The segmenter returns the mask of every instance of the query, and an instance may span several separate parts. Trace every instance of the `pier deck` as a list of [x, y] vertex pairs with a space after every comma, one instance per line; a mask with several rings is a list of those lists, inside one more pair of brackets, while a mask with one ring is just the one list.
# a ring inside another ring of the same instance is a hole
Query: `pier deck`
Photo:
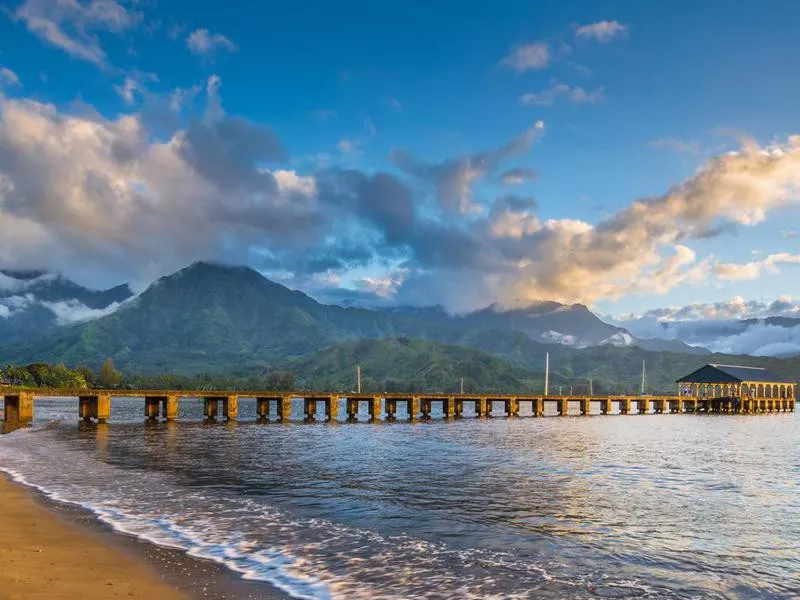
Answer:
[[439, 403], [444, 419], [463, 417], [465, 403], [474, 403], [475, 417], [491, 417], [500, 406], [503, 414], [509, 417], [519, 416], [520, 405], [529, 404], [531, 416], [544, 417], [546, 404], [552, 406], [558, 416], [569, 416], [571, 402], [574, 414], [590, 416], [593, 403], [602, 415], [625, 415], [655, 413], [707, 413], [748, 414], [795, 411], [795, 398], [710, 397], [643, 395], [584, 396], [477, 394], [359, 393], [338, 393], [311, 391], [269, 392], [265, 391], [153, 390], [116, 389], [112, 390], [86, 389], [73, 390], [5, 388], [0, 387], [0, 395], [4, 400], [4, 421], [24, 424], [33, 421], [35, 398], [72, 398], [78, 400], [79, 417], [86, 421], [106, 422], [111, 416], [112, 398], [142, 398], [144, 416], [149, 419], [177, 420], [179, 401], [202, 400], [204, 418], [215, 419], [220, 415], [229, 420], [239, 419], [239, 399], [246, 398], [256, 399], [255, 419], [268, 422], [273, 414], [277, 421], [289, 421], [294, 402], [302, 402], [305, 421], [316, 421], [318, 405], [324, 404], [324, 420], [338, 420], [340, 400], [346, 401], [347, 421], [357, 421], [361, 403], [367, 403], [370, 420], [396, 418], [398, 405], [404, 405], [408, 419], [427, 419], [431, 417], [433, 405]]

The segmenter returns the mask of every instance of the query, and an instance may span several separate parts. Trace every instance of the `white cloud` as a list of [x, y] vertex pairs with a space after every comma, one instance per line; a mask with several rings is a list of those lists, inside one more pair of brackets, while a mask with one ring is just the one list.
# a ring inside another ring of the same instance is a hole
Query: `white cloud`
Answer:
[[29, 30], [44, 41], [64, 51], [73, 57], [90, 62], [101, 67], [107, 67], [107, 57], [95, 32], [108, 32], [119, 33], [132, 28], [140, 22], [142, 17], [140, 13], [126, 9], [123, 5], [113, 0], [27, 0], [14, 12], [15, 19], [24, 22]]
[[264, 172], [262, 165], [285, 160], [281, 142], [268, 128], [225, 115], [219, 101], [219, 79], [211, 77], [207, 86], [206, 113], [165, 139], [151, 135], [138, 115], [124, 115], [108, 120], [95, 113], [75, 115], [38, 101], [0, 97], [0, 240], [0, 266], [16, 269], [47, 268], [79, 281], [147, 280], [203, 258], [225, 259], [233, 263], [251, 260], [251, 247], [267, 246], [276, 261], [282, 251], [297, 257], [319, 240], [320, 228], [329, 221], [312, 192], [315, 182], [291, 171]]
[[6, 67], [0, 67], [0, 88], [7, 86], [17, 86], [21, 85], [20, 79], [16, 73], [10, 69]]
[[800, 233], [796, 230], [781, 230], [781, 235], [785, 238], [793, 239], [796, 238], [800, 237]]
[[764, 271], [774, 274], [780, 273], [779, 266], [790, 265], [800, 265], [800, 255], [794, 255], [787, 253], [772, 254], [761, 260], [738, 264], [734, 263], [719, 263], [714, 267], [714, 271], [720, 279], [732, 281], [751, 280], [759, 278]]
[[53, 312], [59, 325], [63, 325], [96, 319], [114, 312], [123, 304], [115, 302], [105, 308], [99, 309], [93, 309], [76, 300], [67, 300], [56, 302], [42, 302], [41, 304]]
[[147, 73], [135, 72], [125, 77], [123, 83], [114, 86], [114, 90], [123, 100], [127, 105], [131, 105], [135, 103], [136, 99], [136, 95], [142, 95], [146, 93], [147, 89], [145, 85], [146, 81], [153, 82], [158, 81], [158, 77], [152, 73]]
[[202, 28], [191, 32], [186, 40], [187, 46], [192, 53], [201, 56], [209, 56], [221, 50], [225, 50], [231, 52], [237, 52], [237, 47], [230, 39], [223, 35], [219, 34], [211, 34], [208, 29]]
[[551, 87], [541, 92], [524, 94], [520, 99], [521, 103], [526, 105], [543, 106], [550, 106], [554, 104], [559, 97], [563, 97], [575, 104], [586, 104], [602, 102], [605, 98], [604, 88], [600, 87], [592, 91], [588, 92], [583, 88], [579, 86], [574, 87], [562, 83], [554, 82]]
[[502, 64], [512, 69], [520, 74], [529, 70], [540, 70], [549, 66], [551, 61], [551, 54], [549, 45], [544, 42], [536, 42], [516, 47], [502, 60]]
[[629, 28], [615, 20], [611, 21], [605, 20], [581, 26], [576, 29], [575, 36], [581, 39], [592, 40], [602, 43], [607, 43], [615, 39], [626, 37], [629, 32]]

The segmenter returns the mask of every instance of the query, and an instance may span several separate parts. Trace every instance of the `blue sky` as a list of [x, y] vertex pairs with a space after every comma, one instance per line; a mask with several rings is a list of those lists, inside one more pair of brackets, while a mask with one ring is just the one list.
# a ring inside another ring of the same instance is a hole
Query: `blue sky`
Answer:
[[[800, 209], [797, 204], [798, 169], [792, 141], [800, 102], [800, 43], [794, 26], [800, 19], [798, 3], [638, 2], [389, 3], [29, 0], [8, 3], [0, 21], [0, 60], [5, 140], [0, 139], [0, 170], [14, 189], [0, 205], [8, 227], [29, 232], [21, 247], [0, 246], [0, 259], [14, 266], [56, 268], [87, 284], [104, 285], [124, 278], [142, 282], [200, 258], [244, 262], [319, 297], [443, 305], [463, 311], [494, 302], [512, 307], [547, 298], [588, 303], [600, 311], [618, 315], [663, 306], [800, 296]], [[83, 172], [79, 180], [59, 182], [49, 161], [60, 159], [57, 150], [27, 153], [25, 149], [68, 134], [70, 118], [92, 126], [91, 141], [59, 160], [66, 173]], [[706, 168], [701, 189], [677, 208], [655, 206], [642, 236], [629, 210], [639, 198], [659, 198]], [[115, 143], [92, 145], [105, 136], [122, 136], [137, 158], [133, 162], [117, 161]], [[47, 134], [17, 117], [27, 110], [47, 120]], [[509, 186], [511, 168], [534, 171], [539, 175]], [[738, 153], [715, 170], [707, 162], [730, 151]], [[259, 182], [232, 192], [231, 184], [253, 176]], [[118, 124], [126, 117], [136, 120], [135, 135]], [[761, 149], [742, 152], [743, 136]], [[183, 162], [159, 153], [170, 145]], [[759, 154], [769, 154], [774, 165], [759, 164]], [[731, 194], [744, 172], [751, 179]], [[193, 231], [206, 236], [205, 245], [192, 238]], [[48, 172], [45, 183], [30, 176]], [[666, 229], [652, 223], [673, 220]]]

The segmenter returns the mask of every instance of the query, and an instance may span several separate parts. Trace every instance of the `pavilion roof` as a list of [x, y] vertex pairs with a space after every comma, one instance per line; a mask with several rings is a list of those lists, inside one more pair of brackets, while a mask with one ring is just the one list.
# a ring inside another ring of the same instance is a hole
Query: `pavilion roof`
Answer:
[[746, 382], [783, 383], [795, 383], [787, 378], [773, 373], [764, 368], [760, 367], [713, 364], [708, 364], [703, 367], [677, 380], [678, 383], [737, 383]]

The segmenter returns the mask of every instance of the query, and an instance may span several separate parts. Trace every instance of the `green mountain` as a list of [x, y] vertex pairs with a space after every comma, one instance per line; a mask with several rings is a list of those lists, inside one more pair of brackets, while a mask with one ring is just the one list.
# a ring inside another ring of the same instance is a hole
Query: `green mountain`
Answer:
[[109, 309], [131, 297], [132, 293], [127, 284], [104, 290], [90, 290], [60, 276], [37, 271], [22, 271], [0, 270], [0, 338], [5, 344], [23, 341], [40, 332], [57, 327], [63, 323], [84, 318], [104, 309]]
[[[0, 346], [0, 363], [63, 362], [71, 366], [86, 364], [96, 369], [109, 356], [125, 373], [134, 374], [261, 373], [279, 370], [291, 371], [302, 387], [351, 386], [355, 365], [360, 363], [376, 385], [426, 385], [426, 389], [455, 390], [464, 375], [467, 388], [473, 383], [486, 391], [542, 390], [545, 353], [551, 355], [551, 385], [586, 391], [591, 377], [594, 391], [635, 393], [640, 386], [642, 359], [647, 361], [649, 391], [673, 391], [673, 380], [707, 362], [763, 364], [793, 378], [800, 378], [800, 359], [780, 360], [650, 351], [640, 347], [606, 345], [578, 349], [573, 346], [540, 343], [516, 328], [500, 328], [496, 315], [482, 315], [480, 319], [451, 318], [439, 311], [379, 311], [323, 305], [302, 293], [284, 287], [247, 268], [198, 263], [157, 281], [138, 297], [123, 304], [116, 312], [92, 321], [51, 329], [23, 342]], [[597, 327], [585, 314], [574, 327]], [[557, 313], [584, 312], [579, 309], [561, 311]]]
[[538, 385], [529, 371], [510, 365], [505, 361], [474, 349], [416, 339], [399, 338], [390, 340], [366, 340], [344, 343], [299, 359], [286, 362], [280, 367], [295, 374], [298, 388], [348, 391], [354, 389], [356, 380], [355, 365], [362, 368], [362, 391], [403, 391], [460, 392], [462, 376], [465, 391], [502, 392], [522, 392]]

